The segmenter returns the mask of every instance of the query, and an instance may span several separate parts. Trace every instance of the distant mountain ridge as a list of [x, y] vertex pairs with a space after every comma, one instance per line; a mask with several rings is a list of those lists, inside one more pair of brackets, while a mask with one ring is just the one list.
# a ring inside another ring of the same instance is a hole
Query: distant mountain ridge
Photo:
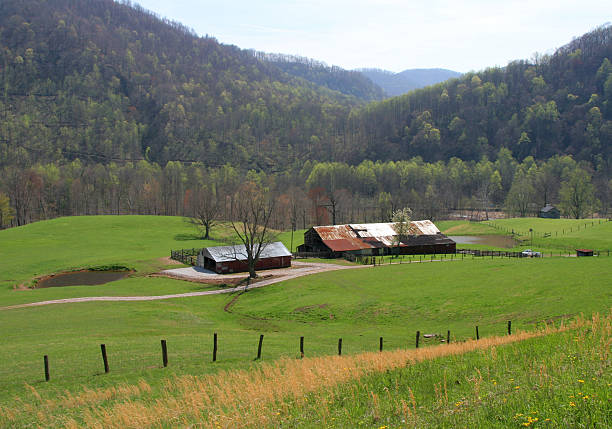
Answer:
[[329, 66], [322, 62], [312, 59], [298, 56], [281, 54], [273, 54], [261, 52], [254, 52], [255, 57], [261, 60], [272, 64], [292, 76], [304, 79], [315, 84], [346, 95], [355, 97], [361, 100], [368, 101], [377, 101], [385, 98], [385, 91], [368, 77], [362, 73], [356, 70], [347, 70], [337, 66]]
[[458, 72], [446, 69], [437, 68], [429, 69], [408, 69], [398, 73], [372, 68], [357, 69], [376, 84], [382, 88], [388, 96], [396, 96], [404, 94], [412, 90], [421, 88], [442, 82], [452, 78], [459, 78], [462, 74]]

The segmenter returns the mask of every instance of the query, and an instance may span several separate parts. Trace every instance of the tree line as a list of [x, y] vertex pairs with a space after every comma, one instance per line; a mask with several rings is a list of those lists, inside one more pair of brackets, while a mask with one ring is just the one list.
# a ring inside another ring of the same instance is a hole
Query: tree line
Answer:
[[76, 160], [66, 164], [40, 164], [26, 168], [11, 166], [0, 169], [0, 221], [3, 227], [23, 225], [30, 222], [62, 216], [106, 214], [147, 214], [191, 217], [207, 236], [218, 220], [233, 220], [246, 186], [253, 186], [275, 204], [269, 223], [274, 229], [306, 228], [312, 225], [391, 221], [393, 211], [411, 206], [414, 218], [441, 219], [458, 210], [468, 211], [482, 218], [492, 209], [501, 209], [518, 216], [533, 216], [547, 204], [558, 205], [564, 216], [580, 218], [596, 213], [608, 217], [612, 203], [612, 181], [605, 171], [568, 156], [555, 156], [542, 162], [528, 156], [521, 162], [516, 160], [508, 149], [501, 149], [494, 160], [484, 157], [478, 161], [464, 161], [458, 158], [432, 163], [417, 157], [403, 161], [365, 161], [357, 165], [335, 162], [306, 162], [301, 169], [273, 173], [251, 170], [245, 171], [228, 164], [217, 167], [171, 161], [163, 166], [144, 160], [134, 163], [90, 164]]
[[218, 168], [229, 159], [241, 170], [259, 170], [269, 173], [300, 168], [306, 160], [358, 164], [366, 160], [409, 160], [420, 155], [426, 162], [448, 161], [453, 157], [477, 162], [484, 156], [493, 159], [502, 147], [508, 148], [514, 158], [544, 160], [556, 155], [569, 155], [610, 171], [612, 128], [612, 26], [603, 26], [577, 39], [548, 56], [540, 56], [481, 71], [380, 102], [365, 103], [378, 97], [376, 87], [360, 73], [344, 71], [306, 59], [258, 53], [224, 45], [210, 37], [199, 37], [184, 26], [164, 20], [128, 2], [120, 3], [110, 0], [6, 0], [0, 3], [0, 166], [32, 167], [37, 164], [68, 163], [77, 159], [88, 165], [145, 161], [162, 165], [175, 160], [194, 162]]

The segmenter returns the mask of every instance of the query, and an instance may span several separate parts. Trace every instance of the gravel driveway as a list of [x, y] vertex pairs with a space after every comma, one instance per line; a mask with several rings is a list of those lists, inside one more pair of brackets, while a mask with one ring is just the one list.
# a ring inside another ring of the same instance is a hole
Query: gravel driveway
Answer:
[[[56, 304], [103, 301], [149, 301], [219, 294], [236, 292], [244, 290], [247, 286], [238, 286], [238, 287], [196, 292], [150, 296], [107, 296], [72, 298], [43, 301], [16, 305], [4, 307], [0, 307], [0, 310], [5, 310]], [[362, 268], [369, 267], [365, 265], [341, 265], [321, 263], [309, 263], [293, 261], [291, 268], [276, 269], [259, 271], [268, 275], [272, 275], [272, 278], [259, 281], [249, 285], [249, 289], [259, 288], [283, 281], [307, 275], [328, 271]], [[195, 267], [189, 267], [161, 271], [163, 275], [175, 278], [196, 281], [245, 278], [245, 273], [223, 275]]]

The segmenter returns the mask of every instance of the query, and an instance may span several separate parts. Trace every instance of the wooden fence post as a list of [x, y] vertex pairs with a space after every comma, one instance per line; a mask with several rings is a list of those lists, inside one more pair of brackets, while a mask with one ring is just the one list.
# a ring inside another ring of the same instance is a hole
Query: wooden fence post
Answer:
[[50, 378], [49, 363], [48, 359], [48, 355], [44, 355], [44, 363], [45, 381], [49, 382]]
[[256, 360], [257, 359], [258, 361], [261, 357], [262, 345], [264, 336], [265, 335], [261, 334], [259, 340], [257, 356]]
[[161, 340], [162, 358], [163, 363], [163, 367], [167, 367], [168, 363], [167, 348], [166, 340]]
[[509, 320], [507, 325], [508, 335], [511, 335], [511, 321]]
[[380, 337], [379, 340], [379, 352], [382, 352], [383, 350], [383, 337]]
[[447, 344], [450, 344], [450, 330], [448, 330], [447, 333]]
[[106, 348], [105, 344], [101, 344], [101, 351], [103, 360], [104, 368], [105, 373], [109, 373], [109, 366], [107, 356]]
[[419, 341], [420, 335], [420, 331], [416, 331], [416, 348], [419, 348]]
[[300, 339], [300, 353], [302, 359], [304, 356], [304, 336], [301, 336]]
[[476, 328], [476, 340], [479, 340], [479, 330], [477, 325]]
[[342, 354], [342, 338], [339, 338], [338, 343], [338, 355], [341, 356]]
[[215, 362], [217, 358], [217, 334], [215, 331], [214, 335], [213, 344], [213, 359], [212, 357], [213, 362]]

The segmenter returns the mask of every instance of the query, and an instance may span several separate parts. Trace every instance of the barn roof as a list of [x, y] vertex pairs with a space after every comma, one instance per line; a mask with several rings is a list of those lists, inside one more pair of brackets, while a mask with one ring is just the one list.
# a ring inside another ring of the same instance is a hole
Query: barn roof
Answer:
[[549, 204], [548, 204], [539, 211], [541, 212], [548, 212], [552, 210], [558, 210], [557, 208]]
[[[372, 248], [391, 247], [397, 245], [396, 242], [397, 233], [395, 223], [373, 223], [369, 224], [354, 224], [323, 226], [317, 226], [313, 227], [325, 245], [335, 252], [339, 252]], [[429, 220], [423, 220], [419, 221], [411, 221], [408, 234], [412, 236], [436, 236], [441, 234], [438, 228]], [[406, 244], [400, 244], [401, 247]]]
[[[217, 262], [242, 261], [247, 260], [246, 246], [242, 245], [219, 246], [206, 248], [202, 250], [203, 256], [211, 259]], [[272, 243], [268, 243], [262, 250], [259, 259], [263, 259], [275, 257], [290, 256], [292, 255], [282, 242], [276, 242]]]

